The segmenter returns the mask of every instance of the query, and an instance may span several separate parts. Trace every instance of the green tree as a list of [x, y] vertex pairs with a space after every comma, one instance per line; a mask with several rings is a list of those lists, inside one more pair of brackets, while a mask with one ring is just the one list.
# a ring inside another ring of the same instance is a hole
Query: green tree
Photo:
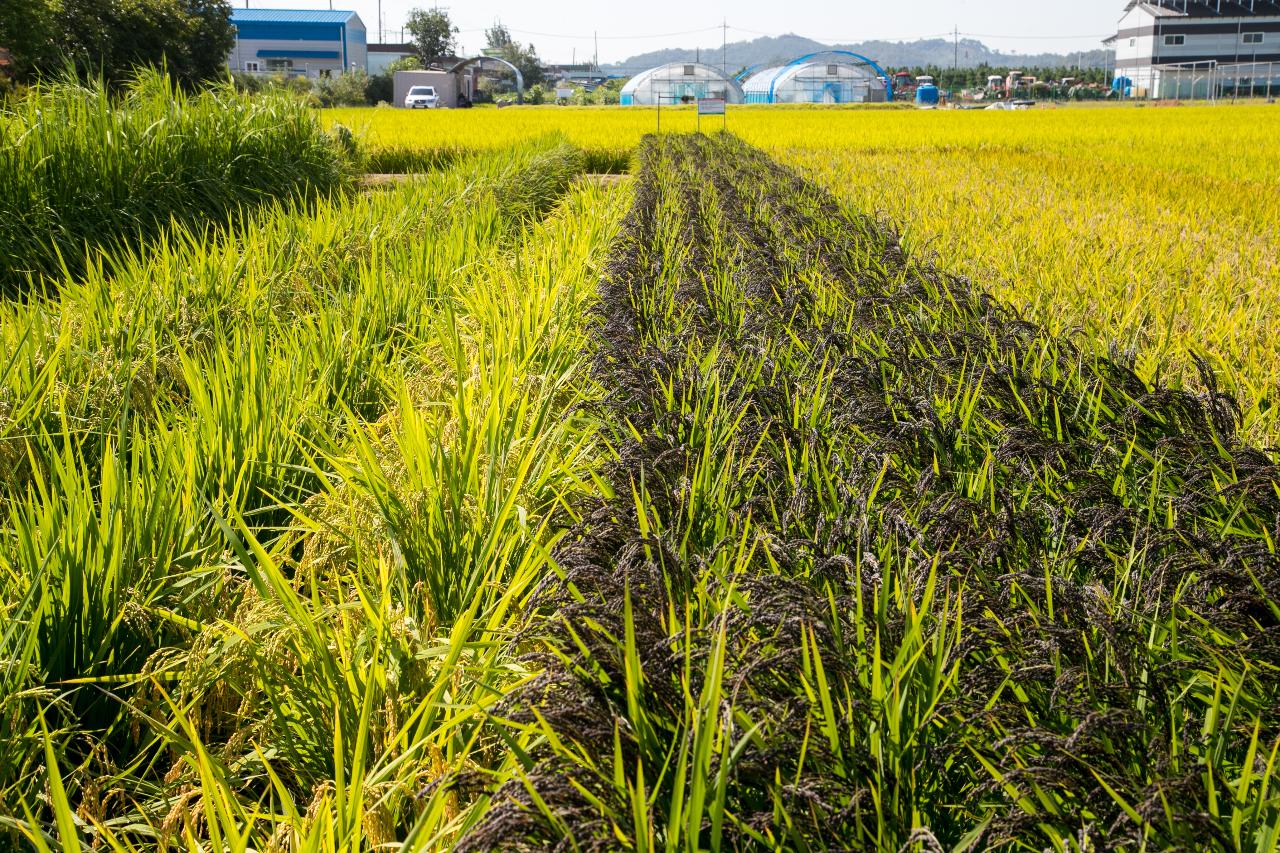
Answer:
[[227, 0], [184, 0], [191, 20], [191, 30], [187, 63], [183, 71], [187, 79], [194, 81], [209, 80], [222, 75], [230, 52], [235, 44], [235, 33], [230, 21], [230, 7]]
[[58, 60], [58, 18], [60, 6], [46, 0], [0, 0], [0, 47], [10, 51], [13, 65], [10, 71], [16, 79], [28, 79], [37, 69], [54, 66]]
[[453, 54], [455, 50], [455, 37], [458, 31], [445, 11], [437, 9], [428, 10], [415, 9], [410, 12], [406, 27], [410, 33], [419, 57], [424, 63]]
[[111, 83], [127, 79], [137, 67], [165, 67], [174, 78], [188, 86], [222, 75], [235, 35], [230, 22], [230, 7], [226, 0], [36, 0], [25, 5], [21, 0], [0, 0], [0, 47], [12, 41], [17, 75], [22, 79], [59, 71], [69, 62], [82, 74], [101, 75]]
[[369, 77], [365, 92], [365, 97], [368, 103], [376, 105], [380, 102], [392, 102], [394, 98], [394, 72], [404, 70], [416, 70], [422, 68], [422, 64], [417, 56], [408, 56], [395, 60], [387, 65], [382, 73]]
[[488, 47], [492, 49], [498, 49], [508, 47], [514, 43], [509, 31], [504, 25], [499, 22], [495, 22], [494, 26], [486, 30], [486, 42]]
[[406, 56], [394, 60], [387, 65], [383, 73], [388, 77], [392, 77], [396, 71], [420, 70], [423, 66], [421, 60], [415, 56]]
[[532, 44], [525, 46], [513, 39], [508, 29], [502, 23], [496, 23], [486, 31], [487, 54], [503, 59], [515, 66], [520, 70], [526, 88], [545, 82], [545, 75], [542, 69], [542, 64]]

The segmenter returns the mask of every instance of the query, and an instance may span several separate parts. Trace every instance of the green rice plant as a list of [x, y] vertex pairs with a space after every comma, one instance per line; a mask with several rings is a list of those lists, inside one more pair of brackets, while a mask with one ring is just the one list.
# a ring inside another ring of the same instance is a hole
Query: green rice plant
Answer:
[[[994, 294], [1060, 333], [1076, 331], [1104, 355], [1111, 344], [1135, 354], [1143, 377], [1196, 386], [1195, 357], [1206, 357], [1241, 401], [1252, 440], [1276, 443], [1276, 348], [1269, 331], [1277, 291], [1275, 150], [1277, 111], [1253, 104], [1225, 110], [1216, 107], [1051, 109], [1022, 112], [813, 109], [730, 107], [729, 130], [778, 155], [833, 191], [855, 210], [877, 213], [946, 270], [980, 280]], [[642, 136], [658, 126], [653, 108], [583, 109], [529, 106], [515, 111], [443, 111], [440, 115], [391, 110], [326, 111], [324, 120], [357, 127], [370, 147], [429, 152], [485, 149], [559, 130], [590, 152], [601, 150], [623, 163]], [[674, 134], [694, 130], [693, 111], [663, 108], [662, 128]], [[1234, 155], [1218, 156], [1225, 144]]]
[[540, 637], [547, 672], [512, 690], [493, 712], [514, 753], [490, 781], [491, 805], [463, 837], [460, 850], [527, 849], [556, 844], [592, 849], [1088, 849], [1099, 843], [1130, 849], [1202, 844], [1217, 849], [1269, 849], [1276, 824], [1277, 594], [1273, 523], [1280, 506], [1274, 459], [1239, 442], [1234, 406], [1206, 368], [1199, 395], [1143, 381], [1130, 362], [1098, 355], [1021, 319], [977, 288], [909, 255], [879, 224], [732, 138], [671, 137], [642, 146], [633, 204], [600, 295], [599, 415], [612, 449], [604, 488], [554, 549], [558, 576], [535, 593], [522, 644]]
[[[119, 849], [263, 847], [286, 840], [299, 849], [456, 836], [474, 804], [441, 781], [493, 758], [480, 733], [485, 709], [528, 674], [505, 646], [522, 602], [546, 568], [550, 516], [589, 488], [598, 449], [587, 422], [564, 414], [577, 399], [581, 333], [600, 254], [621, 212], [621, 195], [572, 183], [583, 162], [574, 150], [552, 140], [459, 165], [389, 191], [258, 210], [254, 227], [217, 232], [174, 228], [143, 252], [112, 254], [53, 295], [7, 306], [0, 333], [14, 344], [5, 372], [0, 444], [22, 464], [5, 471], [0, 501], [16, 519], [5, 527], [0, 601], [13, 621], [4, 634], [7, 742], [16, 759], [0, 773], [5, 805], [0, 825], [56, 844], [55, 825], [70, 813], [83, 840]], [[465, 541], [491, 543], [455, 568], [473, 581], [470, 596], [424, 595], [421, 573], [401, 559], [418, 521], [379, 518], [379, 493], [407, 501], [437, 442], [444, 468], [487, 490], [494, 516], [465, 511], [452, 531]], [[101, 528], [77, 519], [111, 513], [117, 526], [178, 536], [185, 548], [134, 554], [153, 539], [101, 534], [104, 569], [65, 560], [43, 570], [29, 527], [79, 539]], [[45, 606], [46, 635], [31, 602], [60, 588], [48, 573], [75, 569], [92, 592], [79, 608]], [[63, 799], [41, 801], [48, 777], [26, 758], [46, 740], [62, 754]], [[34, 640], [58, 635], [53, 620], [62, 619], [63, 648], [98, 658], [63, 660]], [[99, 479], [135, 496], [112, 510]], [[94, 637], [71, 633], [76, 618], [93, 622]], [[56, 682], [40, 658], [69, 672]], [[46, 737], [36, 722], [42, 711], [52, 721]], [[121, 453], [137, 464], [119, 475]]]
[[98, 252], [138, 244], [174, 222], [192, 224], [223, 221], [265, 201], [280, 198], [313, 198], [347, 185], [351, 165], [302, 104], [283, 96], [249, 97], [235, 93], [230, 84], [188, 95], [162, 74], [144, 71], [122, 96], [112, 96], [100, 81], [84, 83], [72, 80], [36, 86], [0, 113], [0, 172], [7, 176], [0, 194], [0, 294], [9, 297], [62, 274], [80, 275]]
[[[1280, 835], [1276, 459], [1241, 437], [1241, 413], [1207, 360], [1185, 377], [1142, 355], [1030, 322], [933, 255], [853, 204], [732, 136], [669, 136], [629, 149], [652, 115], [632, 109], [590, 125], [570, 111], [475, 111], [469, 142], [447, 116], [420, 142], [379, 139], [426, 161], [448, 149], [458, 158], [389, 188], [260, 206], [227, 227], [166, 227], [144, 247], [98, 254], [79, 277], [0, 312], [0, 452], [9, 464], [0, 480], [0, 841], [67, 849], [751, 849], [1273, 849]], [[1070, 118], [742, 110], [745, 135], [768, 135], [822, 182], [839, 173], [802, 149], [849, 150], [850, 169], [881, 151], [982, 148], [995, 126], [1021, 151], [1043, 150]], [[1104, 169], [1143, 115], [1117, 110], [1097, 141], [1070, 135]], [[1173, 167], [1204, 182], [1244, 180], [1236, 167], [1179, 152]], [[555, 138], [501, 148], [562, 121], [587, 154]], [[635, 165], [628, 182], [577, 181], [597, 165]], [[1191, 197], [1191, 178], [1167, 197]]]

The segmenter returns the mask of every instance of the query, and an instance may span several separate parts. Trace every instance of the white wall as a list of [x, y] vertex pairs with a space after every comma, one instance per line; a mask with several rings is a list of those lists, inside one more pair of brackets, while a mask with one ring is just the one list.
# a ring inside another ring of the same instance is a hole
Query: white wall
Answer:
[[389, 65], [398, 60], [413, 55], [411, 52], [397, 52], [367, 51], [368, 63], [367, 71], [370, 76], [375, 76], [384, 73]]
[[329, 59], [298, 57], [286, 57], [293, 62], [292, 74], [318, 78], [323, 71], [331, 74], [349, 72], [353, 65], [359, 70], [367, 69], [367, 49], [365, 28], [359, 17], [353, 14], [345, 26], [346, 41], [345, 45], [346, 63], [343, 62], [344, 43], [340, 37], [330, 40], [265, 39], [245, 39], [237, 38], [228, 57], [228, 65], [233, 72], [247, 72], [247, 63], [257, 62], [261, 73], [268, 73], [268, 58], [259, 57], [258, 53], [263, 50], [280, 52], [297, 51], [325, 51], [335, 53], [337, 58]]
[[434, 86], [441, 106], [451, 108], [457, 105], [457, 76], [445, 71], [396, 71], [393, 76], [393, 86], [394, 90], [393, 105], [402, 108], [409, 89], [416, 85], [427, 85]]
[[[258, 58], [259, 50], [278, 51], [304, 50], [313, 51], [332, 51], [339, 57], [335, 59], [323, 59], [292, 57], [293, 74], [305, 74], [310, 77], [317, 77], [322, 70], [332, 73], [340, 73], [345, 70], [342, 64], [342, 45], [340, 41], [308, 41], [304, 43], [284, 40], [238, 40], [228, 61], [232, 71], [241, 72], [248, 70], [245, 63], [257, 62], [261, 73], [268, 73], [268, 58]], [[350, 46], [348, 46], [348, 57], [350, 57]]]

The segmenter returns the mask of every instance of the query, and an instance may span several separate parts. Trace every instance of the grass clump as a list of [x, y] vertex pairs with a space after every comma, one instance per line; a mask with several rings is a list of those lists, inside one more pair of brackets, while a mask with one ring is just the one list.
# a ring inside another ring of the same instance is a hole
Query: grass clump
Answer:
[[184, 840], [218, 850], [230, 838], [262, 850], [290, 839], [347, 844], [450, 833], [470, 799], [422, 793], [451, 771], [493, 760], [473, 737], [495, 691], [526, 676], [505, 648], [519, 603], [545, 570], [550, 515], [585, 488], [599, 451], [590, 425], [573, 415], [583, 322], [600, 254], [621, 212], [617, 197], [573, 182], [583, 163], [579, 152], [555, 139], [479, 158], [389, 190], [258, 210], [251, 227], [218, 233], [172, 229], [146, 254], [119, 255], [50, 295], [5, 305], [0, 324], [9, 355], [0, 374], [0, 447], [15, 463], [0, 480], [0, 676], [4, 681], [0, 758], [0, 844], [34, 839], [154, 849]]
[[12, 296], [27, 289], [33, 280], [82, 275], [96, 253], [137, 245], [172, 223], [224, 222], [230, 215], [273, 199], [316, 197], [346, 185], [350, 176], [350, 157], [322, 131], [313, 114], [302, 103], [283, 95], [248, 96], [236, 93], [230, 84], [188, 94], [161, 73], [144, 72], [121, 94], [112, 93], [101, 83], [69, 80], [36, 86], [0, 111], [0, 222], [0, 294]]

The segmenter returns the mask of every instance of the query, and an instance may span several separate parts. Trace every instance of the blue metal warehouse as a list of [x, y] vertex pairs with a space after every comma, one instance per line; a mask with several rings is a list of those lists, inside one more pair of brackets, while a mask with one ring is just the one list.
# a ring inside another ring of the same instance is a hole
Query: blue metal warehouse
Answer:
[[746, 102], [767, 104], [780, 103], [866, 103], [885, 102], [892, 99], [892, 85], [889, 77], [872, 59], [846, 51], [825, 51], [800, 57], [784, 65], [754, 72], [743, 84]]
[[290, 76], [319, 77], [354, 70], [364, 71], [367, 67], [367, 39], [365, 26], [357, 14], [350, 11], [259, 9], [232, 9], [231, 21], [236, 31], [236, 41], [228, 60], [231, 69], [238, 72], [284, 74]]

